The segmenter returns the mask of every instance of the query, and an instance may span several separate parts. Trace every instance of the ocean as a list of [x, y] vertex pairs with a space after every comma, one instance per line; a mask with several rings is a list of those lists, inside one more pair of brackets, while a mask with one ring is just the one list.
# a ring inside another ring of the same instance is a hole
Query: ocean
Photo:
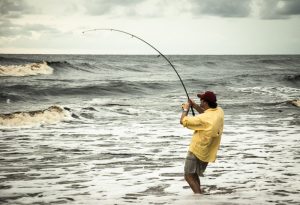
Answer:
[[183, 166], [192, 132], [179, 124], [182, 104], [188, 99], [176, 74], [170, 66], [162, 57], [155, 55], [24, 55], [0, 54], [0, 204], [218, 204], [300, 204], [300, 194], [300, 117], [300, 55], [264, 55], [234, 56], [176, 55], [168, 56], [180, 75], [191, 98], [199, 103], [196, 94], [208, 90], [214, 91], [217, 95], [218, 105], [225, 110], [225, 125], [217, 161], [209, 164], [201, 183], [205, 193], [201, 195], [194, 195], [183, 178]]

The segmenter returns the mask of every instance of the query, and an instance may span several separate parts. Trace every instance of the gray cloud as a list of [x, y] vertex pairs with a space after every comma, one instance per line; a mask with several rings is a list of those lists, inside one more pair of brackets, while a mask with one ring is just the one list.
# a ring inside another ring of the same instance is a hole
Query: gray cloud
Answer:
[[33, 8], [31, 7], [22, 0], [1, 0], [0, 3], [0, 18], [20, 18], [23, 14], [27, 14], [32, 12]]
[[[281, 19], [288, 18], [293, 15], [300, 15], [300, 0], [180, 0], [182, 1], [167, 0], [88, 0], [90, 1], [82, 0], [62, 1], [59, 7], [53, 5], [59, 4], [60, 1], [56, 0], [46, 0], [40, 1], [34, 0], [0, 0], [0, 19], [6, 19], [19, 18], [27, 14], [50, 14], [62, 16], [72, 15], [78, 13], [83, 12], [87, 15], [97, 16], [108, 15], [119, 17], [158, 17], [163, 16], [170, 11], [180, 14], [191, 13], [196, 16], [202, 16], [237, 17], [247, 17], [249, 16], [258, 9], [259, 17], [263, 19]], [[252, 6], [256, 4], [256, 8]]]
[[33, 7], [33, 6], [27, 4], [25, 1], [21, 0], [0, 0], [0, 37], [12, 37], [21, 36], [28, 37], [32, 36], [34, 32], [37, 32], [41, 34], [55, 34], [59, 32], [57, 29], [40, 24], [32, 24], [28, 23], [24, 24], [17, 24], [13, 22], [17, 18], [21, 19], [24, 15], [36, 13], [36, 11]]
[[103, 0], [89, 0], [91, 1], [86, 1], [84, 2], [86, 9], [87, 14], [94, 15], [104, 15], [109, 13], [112, 12], [113, 9], [117, 8], [121, 8], [129, 10], [136, 5], [141, 3], [145, 0], [109, 0], [111, 1]]
[[[186, 0], [182, 2], [182, 7], [177, 12], [184, 12], [188, 11], [198, 16], [201, 15], [205, 15], [225, 17], [244, 17], [248, 16], [251, 12], [251, 0]], [[125, 16], [138, 16], [139, 11], [137, 10], [137, 6], [147, 2], [151, 2], [151, 0], [94, 0], [84, 2], [87, 14], [92, 15], [104, 15], [113, 13], [115, 9], [122, 9]], [[152, 15], [147, 16], [140, 13], [140, 16], [152, 17], [157, 17], [162, 15], [163, 11], [173, 7], [177, 9], [175, 5], [174, 0], [165, 0], [163, 1], [153, 1], [153, 3], [157, 5], [157, 9], [152, 12], [151, 11]], [[190, 9], [187, 9], [187, 5], [190, 5]]]
[[293, 15], [300, 15], [300, 1], [298, 0], [265, 0], [261, 2], [260, 9], [260, 17], [264, 19], [284, 19], [288, 18]]
[[50, 27], [40, 24], [29, 24], [21, 25], [12, 23], [8, 20], [1, 20], [0, 23], [1, 30], [0, 31], [0, 36], [4, 37], [8, 37], [23, 36], [32, 36], [33, 32], [37, 32], [41, 34], [49, 34], [53, 35], [61, 33], [55, 28]]
[[[122, 11], [122, 15], [129, 17], [132, 16], [152, 17], [156, 17], [163, 16], [165, 11], [170, 9], [177, 10], [178, 14], [185, 12], [192, 12], [195, 16], [207, 15], [211, 16], [230, 17], [247, 17], [251, 12], [251, 0], [180, 0], [181, 6], [182, 7], [178, 7], [179, 3], [173, 0], [156, 1], [146, 0], [93, 0], [84, 2], [86, 10], [86, 14], [91, 15], [99, 15], [114, 14], [114, 11], [118, 10], [119, 12]], [[150, 7], [147, 12], [145, 7], [146, 14], [144, 14], [138, 10], [138, 6], [143, 4], [144, 8], [148, 3], [152, 3], [152, 5], [156, 5], [156, 10], [155, 7]]]
[[284, 5], [280, 11], [282, 14], [289, 15], [300, 15], [300, 1], [298, 0], [290, 0], [288, 1], [287, 0], [283, 1], [284, 3]]
[[192, 12], [196, 15], [207, 15], [225, 17], [248, 17], [251, 12], [251, 0], [199, 0], [191, 0], [192, 6]]

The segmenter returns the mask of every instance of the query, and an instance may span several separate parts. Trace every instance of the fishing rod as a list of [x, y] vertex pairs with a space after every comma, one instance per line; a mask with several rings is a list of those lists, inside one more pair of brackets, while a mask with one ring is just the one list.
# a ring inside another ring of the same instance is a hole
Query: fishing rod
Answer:
[[[179, 74], [172, 63], [171, 63], [169, 59], [156, 48], [152, 45], [146, 41], [139, 37], [130, 33], [121, 30], [115, 29], [108, 29], [102, 28], [104, 29], [93, 29], [87, 30], [82, 32], [82, 34], [84, 34], [88, 32], [98, 31], [101, 30], [112, 31], [121, 33], [126, 34], [143, 42], [150, 46], [152, 48], [160, 54], [171, 66], [177, 75], [183, 87], [185, 92], [188, 99], [188, 100], [190, 99], [188, 93], [184, 84]], [[191, 106], [191, 110], [194, 117], [195, 115], [193, 108]]]

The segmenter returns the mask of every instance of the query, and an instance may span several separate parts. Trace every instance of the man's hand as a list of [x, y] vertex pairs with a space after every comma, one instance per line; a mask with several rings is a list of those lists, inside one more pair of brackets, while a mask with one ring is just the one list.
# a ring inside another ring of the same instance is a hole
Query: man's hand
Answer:
[[183, 111], [180, 119], [180, 123], [183, 124], [183, 118], [188, 115], [189, 110], [191, 106], [190, 102], [185, 102], [187, 103], [183, 103], [182, 106]]
[[188, 102], [182, 104], [182, 109], [188, 111], [190, 108], [191, 106], [192, 105]]

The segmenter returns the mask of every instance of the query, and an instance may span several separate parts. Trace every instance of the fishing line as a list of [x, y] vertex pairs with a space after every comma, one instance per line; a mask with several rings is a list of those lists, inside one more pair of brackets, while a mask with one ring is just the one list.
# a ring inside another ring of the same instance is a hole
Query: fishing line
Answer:
[[[121, 33], [126, 34], [139, 40], [147, 44], [148, 45], [160, 54], [170, 65], [173, 69], [177, 75], [183, 87], [185, 92], [188, 99], [190, 99], [188, 93], [184, 84], [179, 74], [172, 63], [171, 63], [169, 59], [156, 48], [152, 45], [146, 41], [139, 37], [135, 35], [121, 30], [113, 29], [108, 29], [102, 28], [104, 29], [94, 29], [88, 30], [81, 32], [84, 34], [88, 32], [90, 32], [102, 30], [107, 30]], [[191, 106], [191, 110], [194, 117], [195, 115], [193, 108]]]

